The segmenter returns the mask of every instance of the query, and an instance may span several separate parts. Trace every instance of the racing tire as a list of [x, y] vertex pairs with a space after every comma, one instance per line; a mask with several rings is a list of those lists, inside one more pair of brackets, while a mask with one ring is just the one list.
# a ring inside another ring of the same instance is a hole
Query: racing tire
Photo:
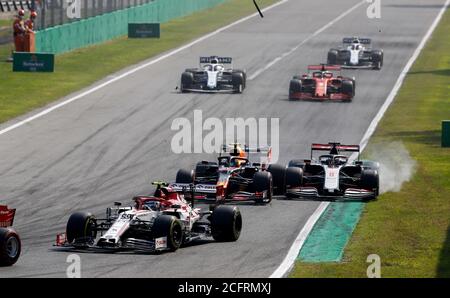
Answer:
[[73, 243], [77, 239], [83, 239], [87, 240], [90, 238], [95, 239], [97, 235], [96, 223], [96, 219], [91, 213], [87, 212], [76, 212], [71, 215], [67, 223], [66, 230], [66, 235], [68, 243]]
[[[286, 189], [301, 187], [303, 184], [303, 169], [299, 167], [288, 167], [286, 170], [286, 182], [285, 180]], [[288, 197], [290, 196], [287, 192], [286, 195]]]
[[262, 192], [267, 191], [267, 196], [265, 200], [263, 199], [255, 199], [256, 203], [266, 203], [266, 204], [271, 202], [273, 194], [273, 179], [271, 173], [266, 171], [262, 171], [264, 172], [258, 172], [254, 175], [253, 180], [253, 187], [255, 192]]
[[11, 266], [15, 264], [20, 257], [21, 249], [21, 241], [19, 236], [14, 229], [10, 228], [0, 228], [0, 266]]
[[327, 57], [327, 64], [330, 65], [337, 65], [338, 63], [338, 56], [339, 54], [337, 50], [332, 49], [332, 50], [329, 51]]
[[371, 198], [375, 199], [378, 197], [379, 193], [379, 178], [378, 171], [376, 170], [367, 169], [362, 171], [360, 181], [360, 187], [363, 189], [369, 190], [374, 192], [374, 196]]
[[179, 219], [174, 216], [168, 215], [161, 215], [156, 218], [152, 227], [152, 234], [155, 239], [163, 237], [167, 237], [167, 247], [169, 251], [175, 251], [182, 245], [184, 237], [182, 225]]
[[276, 164], [270, 164], [268, 167], [267, 171], [271, 173], [273, 182], [273, 194], [276, 195], [284, 195], [286, 190], [285, 187], [285, 183], [286, 167], [282, 165]]
[[200, 162], [198, 163], [197, 163], [194, 174], [194, 177], [203, 177], [207, 174], [206, 171], [212, 167], [218, 168], [218, 164], [215, 162], [211, 162], [203, 163], [205, 162]]
[[194, 82], [194, 76], [192, 72], [183, 72], [181, 78], [181, 82], [180, 91], [183, 93], [189, 92], [185, 89], [191, 89]]
[[380, 50], [376, 50], [372, 52], [372, 57], [373, 69], [378, 70], [380, 70], [381, 69], [383, 65], [383, 61], [384, 55], [382, 51]]
[[353, 98], [355, 94], [355, 91], [353, 81], [349, 80], [345, 80], [343, 81], [342, 82], [342, 88], [341, 86], [342, 93], [346, 94], [350, 96], [350, 98]]
[[211, 231], [213, 239], [220, 242], [233, 242], [239, 239], [242, 228], [242, 217], [239, 209], [235, 206], [230, 206], [220, 205], [215, 208], [211, 216]]
[[304, 160], [300, 159], [296, 159], [289, 161], [288, 165], [288, 169], [290, 167], [294, 167], [303, 168], [305, 164]]
[[361, 160], [362, 164], [362, 167], [366, 168], [364, 169], [369, 169], [378, 171], [380, 167], [380, 166], [379, 162], [368, 160]]
[[192, 170], [181, 169], [177, 172], [176, 179], [176, 183], [178, 183], [189, 184], [194, 183], [194, 171]]
[[235, 93], [242, 93], [244, 89], [245, 83], [245, 81], [243, 73], [239, 72], [233, 72], [232, 75], [232, 81], [233, 89]]
[[242, 75], [244, 80], [243, 79], [244, 85], [243, 87], [245, 90], [246, 86], [247, 74], [245, 70], [237, 69], [235, 69], [234, 72], [239, 73], [243, 74]]
[[289, 100], [295, 100], [295, 97], [294, 99], [293, 94], [297, 93], [302, 91], [302, 84], [301, 80], [296, 79], [292, 79], [290, 82], [289, 89]]

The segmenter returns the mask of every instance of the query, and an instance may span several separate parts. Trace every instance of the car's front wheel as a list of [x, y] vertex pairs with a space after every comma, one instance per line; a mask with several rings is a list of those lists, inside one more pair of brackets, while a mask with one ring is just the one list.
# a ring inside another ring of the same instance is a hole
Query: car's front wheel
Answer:
[[215, 208], [211, 216], [211, 230], [214, 240], [219, 241], [237, 241], [240, 235], [242, 228], [242, 217], [239, 209], [235, 206], [228, 206], [222, 205]]

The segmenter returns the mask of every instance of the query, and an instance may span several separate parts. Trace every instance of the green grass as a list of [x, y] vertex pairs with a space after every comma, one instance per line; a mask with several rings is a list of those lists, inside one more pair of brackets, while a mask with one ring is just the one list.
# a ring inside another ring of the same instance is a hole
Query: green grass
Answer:
[[[11, 64], [3, 62], [10, 55], [11, 45], [0, 46], [0, 123], [42, 106], [91, 84], [106, 76], [123, 68], [179, 46], [256, 11], [252, 1], [230, 0], [223, 4], [211, 9], [199, 12], [189, 16], [171, 21], [162, 25], [162, 36], [160, 40], [136, 39], [128, 39], [124, 37], [99, 45], [76, 50], [56, 57], [55, 73], [13, 73]], [[277, 2], [277, 0], [263, 0], [258, 3], [264, 6]]]
[[3, 27], [12, 27], [12, 18], [11, 20], [7, 19], [0, 19], [0, 28]]
[[366, 259], [369, 254], [378, 254], [381, 258], [381, 277], [450, 277], [450, 148], [440, 148], [441, 120], [450, 120], [450, 40], [447, 35], [450, 30], [450, 11], [447, 11], [435, 32], [408, 75], [396, 99], [384, 117], [371, 140], [368, 150], [378, 145], [399, 141], [403, 143], [411, 155], [417, 162], [417, 170], [411, 181], [404, 184], [400, 192], [389, 192], [381, 195], [377, 201], [368, 204], [356, 229], [345, 251], [343, 263], [297, 263], [290, 277], [366, 277], [367, 266]]

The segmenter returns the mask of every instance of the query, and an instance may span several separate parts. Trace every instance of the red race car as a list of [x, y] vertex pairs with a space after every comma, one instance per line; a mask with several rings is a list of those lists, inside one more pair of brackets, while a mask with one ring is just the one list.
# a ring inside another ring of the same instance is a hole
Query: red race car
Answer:
[[10, 266], [16, 263], [20, 255], [21, 251], [21, 242], [20, 238], [14, 229], [10, 228], [12, 227], [16, 209], [8, 209], [8, 207], [0, 205], [0, 266]]
[[290, 80], [289, 95], [289, 100], [327, 100], [350, 101], [352, 100], [355, 94], [355, 78], [343, 77], [340, 72], [341, 70], [341, 66], [321, 64], [323, 65], [312, 65], [308, 66], [308, 73], [301, 76], [295, 76]]

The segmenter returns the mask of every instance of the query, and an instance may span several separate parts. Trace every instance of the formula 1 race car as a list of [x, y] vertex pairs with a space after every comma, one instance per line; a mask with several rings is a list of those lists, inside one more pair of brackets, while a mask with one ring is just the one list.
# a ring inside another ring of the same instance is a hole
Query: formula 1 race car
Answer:
[[[312, 144], [311, 151], [311, 159], [305, 160], [291, 160], [286, 171], [286, 196], [291, 197], [316, 198], [351, 198], [364, 200], [377, 198], [379, 191], [379, 176], [378, 172], [379, 166], [378, 162], [363, 160], [359, 160], [359, 153], [360, 149], [359, 145], [342, 145], [339, 143], [330, 143], [328, 144]], [[350, 162], [348, 157], [340, 152], [358, 152], [358, 158], [355, 162]], [[313, 158], [313, 151], [330, 151], [325, 155], [320, 155], [317, 160]]]
[[289, 89], [289, 99], [294, 100], [298, 99], [305, 100], [328, 100], [351, 101], [355, 95], [355, 78], [343, 77], [340, 73], [336, 74], [333, 72], [340, 72], [342, 67], [338, 66], [321, 64], [323, 65], [312, 65], [308, 66], [308, 73], [301, 76], [295, 76], [291, 79]]
[[212, 238], [217, 241], [237, 241], [240, 235], [242, 227], [242, 217], [238, 208], [230, 206], [217, 206], [211, 211], [203, 211], [199, 208], [194, 208], [193, 201], [189, 203], [181, 193], [175, 191], [164, 182], [156, 182], [157, 187], [154, 196], [140, 196], [133, 198], [134, 206], [123, 207], [117, 201], [112, 208], [107, 208], [105, 219], [98, 219], [89, 212], [75, 212], [69, 218], [66, 228], [66, 233], [57, 235], [56, 246], [72, 249], [91, 249], [103, 251], [133, 251], [144, 252], [175, 251], [183, 244], [198, 240], [207, 240]]
[[[194, 183], [197, 194], [202, 195], [205, 200], [212, 200], [218, 203], [223, 203], [231, 201], [253, 201], [257, 203], [267, 203], [271, 202], [273, 194], [280, 194], [284, 195], [284, 180], [286, 167], [275, 164], [269, 164], [271, 157], [271, 148], [261, 148], [251, 149], [246, 146], [242, 149], [241, 145], [236, 143], [228, 146], [223, 146], [218, 158], [218, 162], [202, 161], [197, 163], [195, 170], [190, 170], [180, 169], [177, 174], [176, 179], [176, 183], [171, 185], [175, 189], [179, 191], [188, 185]], [[248, 156], [250, 152], [267, 154], [263, 161], [251, 163]]]
[[367, 38], [350, 37], [352, 38], [343, 38], [343, 46], [337, 49], [330, 49], [328, 53], [328, 58], [327, 63], [334, 65], [342, 65], [343, 68], [364, 68], [380, 70], [383, 64], [384, 55], [383, 50], [373, 49], [370, 48], [371, 40]]
[[223, 92], [242, 93], [246, 86], [246, 71], [230, 68], [226, 68], [225, 64], [232, 64], [232, 58], [228, 57], [222, 57], [212, 56], [210, 57], [200, 57], [200, 68], [195, 68], [187, 69], [182, 73], [180, 91], [183, 92]]
[[8, 207], [0, 205], [0, 266], [10, 266], [16, 263], [19, 258], [21, 251], [21, 241], [19, 236], [15, 230], [11, 227], [13, 224], [16, 209], [8, 209]]
[[[206, 200], [210, 199], [218, 203], [223, 203], [231, 201], [253, 201], [257, 203], [270, 203], [272, 199], [273, 194], [279, 194], [284, 195], [285, 191], [284, 182], [286, 167], [276, 164], [267, 164], [271, 161], [272, 148], [260, 148], [252, 149], [245, 145], [243, 149], [240, 144], [236, 143], [227, 146], [223, 146], [217, 162], [203, 161], [198, 162], [194, 170], [190, 170], [180, 169], [177, 174], [176, 183], [171, 185], [175, 189], [179, 191], [188, 185], [194, 182], [196, 194]], [[267, 155], [259, 162], [255, 162], [251, 163], [249, 159], [249, 153], [262, 153]]]

